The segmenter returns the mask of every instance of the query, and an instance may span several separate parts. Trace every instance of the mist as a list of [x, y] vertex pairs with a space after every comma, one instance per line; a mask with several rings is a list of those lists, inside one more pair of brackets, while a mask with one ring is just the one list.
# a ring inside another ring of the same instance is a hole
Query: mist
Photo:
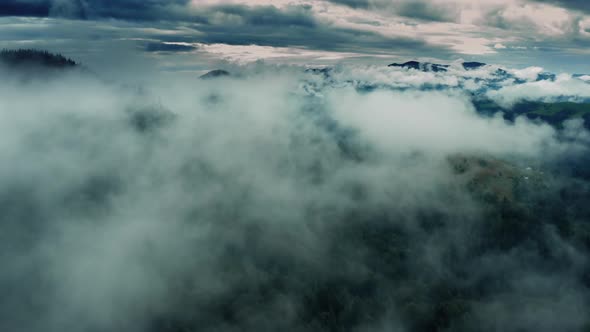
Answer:
[[[9, 331], [364, 331], [586, 331], [590, 326], [590, 246], [588, 161], [589, 134], [579, 119], [568, 120], [561, 128], [520, 116], [510, 122], [501, 115], [480, 115], [469, 97], [497, 67], [491, 67], [461, 75], [407, 72], [356, 66], [337, 67], [332, 77], [298, 67], [258, 64], [231, 66], [232, 75], [209, 80], [187, 75], [148, 73], [137, 84], [106, 81], [89, 72], [70, 71], [40, 79], [18, 79], [4, 72], [0, 87], [0, 221], [0, 330]], [[487, 93], [507, 106], [520, 99], [546, 98], [549, 90], [587, 99], [588, 84], [565, 75], [551, 83], [533, 82], [505, 86]], [[436, 82], [445, 89], [427, 89]]]

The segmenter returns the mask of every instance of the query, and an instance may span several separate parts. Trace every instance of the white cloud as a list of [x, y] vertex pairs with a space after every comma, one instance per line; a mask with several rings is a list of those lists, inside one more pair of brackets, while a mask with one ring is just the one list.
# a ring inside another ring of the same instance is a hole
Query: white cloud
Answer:
[[[462, 79], [456, 62], [447, 73], [428, 73], [379, 67], [341, 67], [324, 83], [323, 74], [303, 73], [301, 68], [255, 64], [234, 67], [236, 76], [216, 80], [154, 75], [140, 88], [101, 81], [89, 76], [68, 75], [46, 81], [0, 81], [0, 158], [11, 162], [0, 163], [0, 196], [4, 202], [2, 244], [10, 253], [0, 256], [3, 271], [2, 284], [17, 285], [1, 299], [7, 313], [28, 319], [5, 322], [14, 331], [112, 330], [141, 331], [158, 319], [187, 314], [191, 322], [209, 322], [208, 331], [231, 325], [299, 326], [299, 307], [306, 309], [307, 295], [286, 287], [313, 289], [320, 275], [328, 280], [375, 280], [369, 269], [390, 268], [381, 264], [376, 267], [367, 265], [367, 245], [344, 242], [334, 235], [352, 225], [380, 222], [415, 233], [421, 226], [417, 216], [430, 211], [451, 224], [434, 234], [429, 230], [411, 238], [412, 258], [408, 272], [417, 264], [429, 270], [434, 285], [447, 273], [437, 255], [455, 251], [457, 241], [470, 242], [483, 212], [449, 166], [447, 158], [456, 153], [540, 162], [575, 144], [558, 140], [556, 129], [521, 118], [510, 124], [499, 116], [488, 118], [477, 115], [466, 95], [460, 91], [392, 91], [383, 89], [371, 92], [354, 90], [355, 81], [412, 86], [441, 83], [456, 87]], [[235, 300], [245, 285], [271, 293], [270, 300], [243, 303]], [[230, 321], [211, 315], [220, 305], [253, 313]], [[484, 257], [499, 266], [520, 272], [520, 260], [511, 256], [498, 259], [495, 254]], [[584, 82], [563, 76], [547, 85], [569, 90]], [[579, 123], [567, 123], [571, 140], [589, 140]], [[324, 98], [307, 93], [304, 85], [314, 76]], [[388, 312], [377, 311], [366, 324], [390, 317]], [[334, 259], [341, 259], [353, 268], [333, 270]], [[472, 72], [474, 76], [492, 75], [493, 65]], [[574, 314], [567, 326], [576, 326], [583, 315]], [[31, 293], [44, 301], [27, 306]], [[284, 264], [289, 273], [278, 273], [276, 264]], [[186, 309], [185, 300], [204, 310]], [[471, 269], [469, 275], [479, 276], [483, 269]], [[285, 281], [277, 291], [274, 280]], [[269, 317], [263, 323], [250, 317]], [[542, 308], [555, 308], [551, 301]], [[524, 86], [539, 86], [537, 81]]]
[[590, 97], [590, 85], [581, 80], [573, 78], [567, 74], [562, 74], [554, 81], [543, 80], [536, 82], [527, 82], [523, 84], [508, 85], [497, 91], [490, 91], [486, 94], [503, 105], [508, 107], [519, 101], [524, 100], [553, 101], [559, 99], [565, 99], [573, 101], [581, 101]]
[[523, 69], [511, 70], [510, 72], [514, 74], [517, 78], [529, 81], [533, 81], [537, 79], [539, 74], [543, 72], [543, 68], [539, 67], [533, 67], [535, 66], [531, 67], [528, 67]]

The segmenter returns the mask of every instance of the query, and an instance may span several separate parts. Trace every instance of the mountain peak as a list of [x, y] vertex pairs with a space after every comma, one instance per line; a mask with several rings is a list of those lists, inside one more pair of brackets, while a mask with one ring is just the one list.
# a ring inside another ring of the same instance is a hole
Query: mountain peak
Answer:
[[447, 65], [438, 64], [425, 62], [424, 63], [416, 61], [409, 61], [401, 64], [399, 63], [393, 63], [387, 66], [390, 67], [398, 67], [408, 69], [413, 69], [422, 71], [427, 72], [446, 72], [449, 66]]
[[463, 62], [462, 65], [465, 70], [479, 69], [480, 68], [487, 65], [485, 64], [487, 63], [477, 62]]
[[[387, 66], [390, 67], [396, 67], [408, 69], [413, 69], [422, 71], [427, 72], [446, 72], [450, 66], [441, 64], [425, 62], [421, 62], [412, 60], [404, 63], [393, 63]], [[462, 65], [463, 69], [468, 70], [479, 69], [487, 64], [480, 62], [463, 62]]]
[[201, 79], [209, 79], [223, 77], [231, 76], [231, 74], [227, 71], [221, 69], [218, 69], [207, 72], [206, 74], [200, 76]]

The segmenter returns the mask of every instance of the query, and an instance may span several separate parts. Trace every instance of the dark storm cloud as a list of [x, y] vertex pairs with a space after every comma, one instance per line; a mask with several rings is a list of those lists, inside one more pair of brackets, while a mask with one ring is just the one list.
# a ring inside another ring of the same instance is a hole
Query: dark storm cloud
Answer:
[[32, 16], [45, 17], [49, 16], [75, 18], [77, 19], [98, 18], [111, 18], [151, 20], [170, 19], [182, 15], [175, 13], [174, 8], [177, 6], [182, 6], [187, 4], [188, 0], [173, 0], [169, 1], [165, 0], [103, 0], [5, 0], [0, 6], [0, 16]]
[[407, 2], [400, 4], [397, 10], [397, 13], [402, 16], [415, 19], [427, 21], [438, 21], [442, 22], [451, 21], [455, 19], [455, 13], [452, 9], [452, 7], [448, 7], [436, 6], [428, 2], [424, 1], [414, 1], [412, 2]]
[[385, 10], [393, 12], [403, 17], [415, 19], [423, 21], [443, 22], [452, 21], [456, 18], [456, 12], [454, 5], [434, 4], [430, 1], [421, 0], [405, 1], [391, 1], [383, 0], [379, 1], [357, 0], [327, 0], [330, 2], [345, 5], [357, 9], [371, 9], [381, 11]]
[[[193, 29], [191, 31], [172, 35], [166, 34], [155, 36], [136, 31], [129, 32], [135, 38], [156, 38], [163, 42], [185, 42], [224, 43], [234, 45], [247, 45], [254, 44], [279, 47], [298, 47], [321, 50], [373, 53], [401, 52], [406, 53], [426, 52], [432, 55], [445, 55], [447, 51], [438, 47], [432, 47], [418, 39], [398, 37], [394, 38], [372, 32], [332, 26], [318, 21], [309, 5], [289, 6], [280, 9], [274, 6], [225, 5], [195, 8], [191, 11], [178, 10], [188, 4], [186, 0], [166, 1], [140, 1], [136, 0], [114, 1], [72, 1], [10, 0], [11, 11], [7, 9], [1, 14], [8, 15], [33, 16], [56, 16], [90, 20], [99, 20], [103, 18], [116, 18], [132, 22], [147, 20], [159, 21], [151, 24], [153, 28], [163, 28], [176, 30], [178, 26], [170, 26], [170, 24], [180, 24]], [[151, 44], [145, 49], [151, 52], [164, 48], [178, 50], [188, 48], [161, 44]], [[420, 6], [408, 6], [409, 11], [418, 11]], [[118, 38], [125, 38], [124, 32], [117, 32]], [[66, 32], [63, 36], [71, 34]]]
[[[311, 6], [306, 5], [298, 6], [292, 6], [288, 7], [284, 10], [280, 10], [273, 6], [257, 6], [255, 7], [239, 5], [218, 6], [205, 10], [201, 15], [211, 18], [211, 14], [221, 14], [238, 16], [247, 24], [253, 25], [272, 26], [299, 26], [312, 27], [316, 25], [316, 22], [311, 11]], [[209, 19], [210, 24], [215, 21]]]
[[293, 46], [321, 50], [353, 52], [378, 53], [396, 52], [407, 53], [425, 52], [442, 56], [448, 55], [449, 51], [441, 47], [434, 47], [417, 38], [389, 37], [373, 32], [357, 30], [350, 28], [337, 27], [318, 21], [314, 16], [311, 6], [289, 6], [283, 9], [279, 9], [273, 6], [260, 6], [227, 5], [208, 8], [194, 14], [202, 22], [193, 28], [202, 33], [196, 38], [198, 42], [211, 43], [221, 43], [233, 45], [248, 45], [253, 44], [280, 47], [288, 47]]
[[[115, 0], [108, 0], [104, 1], [98, 0], [93, 0], [84, 2], [66, 1], [80, 7], [83, 12], [90, 17], [109, 17], [127, 19], [143, 19], [164, 20], [174, 18], [179, 15], [174, 10], [177, 5], [181, 7], [187, 4], [188, 0], [125, 0], [121, 1]], [[57, 3], [57, 0], [53, 0]]]
[[368, 8], [370, 5], [368, 0], [329, 0], [329, 1], [334, 3], [341, 4], [349, 6], [353, 8]]
[[[185, 10], [189, 0], [176, 0], [172, 1], [154, 0], [145, 1], [135, 0], [124, 0], [120, 1], [108, 0], [104, 1], [92, 0], [8, 0], [0, 6], [0, 16], [45, 16], [66, 17], [80, 19], [113, 18], [135, 20], [152, 20], [197, 21], [201, 23], [209, 20], [211, 13], [222, 13], [230, 15], [238, 15], [249, 20], [253, 24], [259, 23], [266, 24], [270, 23], [294, 25], [307, 25], [314, 24], [313, 19], [309, 12], [310, 5], [289, 7], [286, 11], [282, 11], [273, 6], [256, 6], [234, 5], [216, 6], [211, 8], [197, 9], [189, 14]], [[390, 8], [402, 16], [430, 21], [445, 21], [449, 20], [447, 11], [426, 1], [418, 1], [394, 3], [388, 2], [370, 2], [366, 0], [331, 0], [331, 2], [349, 6], [353, 8]]]
[[293, 46], [320, 50], [373, 53], [409, 53], [424, 52], [431, 55], [444, 56], [450, 53], [446, 48], [431, 46], [417, 38], [389, 37], [373, 32], [333, 26], [319, 21], [314, 17], [311, 6], [290, 6], [283, 9], [279, 9], [273, 6], [259, 6], [227, 5], [208, 8], [194, 14], [201, 21], [194, 28], [202, 33], [197, 38], [198, 42], [211, 43], [221, 43], [233, 45], [248, 45], [253, 44], [280, 47], [288, 47]]
[[146, 45], [145, 50], [149, 52], [189, 52], [195, 50], [196, 48], [195, 46], [183, 44], [163, 43], [155, 42], [151, 42]]
[[579, 10], [587, 12], [590, 12], [590, 2], [586, 0], [533, 0], [531, 1], [550, 4], [562, 7], [568, 9]]
[[0, 3], [0, 16], [26, 16], [41, 17], [45, 17], [49, 15], [50, 7], [49, 1], [33, 0], [6, 0]]
[[[102, 20], [95, 18], [98, 10], [83, 12], [87, 20], [68, 20], [56, 19], [47, 24], [51, 27], [44, 27], [42, 34], [32, 21], [13, 27], [6, 27], [0, 34], [6, 36], [5, 40], [35, 40], [46, 41], [49, 37], [60, 39], [98, 38], [102, 40], [111, 39], [142, 39], [160, 43], [219, 43], [233, 45], [249, 45], [253, 44], [276, 47], [294, 47], [315, 50], [350, 52], [368, 54], [426, 54], [430, 56], [448, 57], [452, 52], [445, 47], [431, 45], [418, 38], [384, 36], [375, 32], [335, 26], [317, 19], [310, 6], [289, 6], [280, 9], [273, 6], [224, 5], [198, 8], [187, 14], [172, 16], [170, 21], [163, 19], [157, 22], [151, 21], [148, 28], [142, 20], [128, 20], [110, 21], [107, 28], [89, 23]], [[124, 2], [111, 8], [111, 14], [122, 18], [131, 14], [124, 10], [132, 2]], [[149, 17], [151, 12], [146, 4], [136, 17]], [[152, 52], [156, 49], [169, 46], [152, 46], [145, 49]]]

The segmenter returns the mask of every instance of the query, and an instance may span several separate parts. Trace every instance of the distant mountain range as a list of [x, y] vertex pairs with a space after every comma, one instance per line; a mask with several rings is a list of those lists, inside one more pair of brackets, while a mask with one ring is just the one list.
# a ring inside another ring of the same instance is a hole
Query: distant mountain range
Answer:
[[[491, 65], [480, 62], [462, 62], [460, 66], [416, 61], [408, 61], [403, 63], [391, 63], [388, 67], [412, 71], [429, 72], [441, 74], [452, 73], [459, 76], [464, 75], [466, 79], [478, 84], [481, 88], [474, 90], [467, 90], [477, 111], [484, 115], [493, 115], [501, 111], [506, 119], [513, 120], [518, 116], [523, 116], [544, 121], [555, 126], [561, 126], [564, 120], [575, 118], [583, 119], [586, 127], [590, 128], [590, 100], [578, 100], [573, 102], [567, 98], [553, 100], [549, 102], [523, 100], [509, 107], [500, 105], [485, 94], [491, 90], [498, 90], [509, 84], [523, 84], [531, 81], [517, 76], [513, 73], [495, 66], [491, 67], [490, 73], [487, 77], [478, 75], [470, 76], [472, 71], [479, 70]], [[21, 78], [30, 79], [41, 77], [67, 70], [81, 67], [77, 62], [62, 55], [42, 50], [28, 49], [0, 50], [0, 66], [16, 74]], [[361, 91], [371, 91], [377, 89], [407, 90], [401, 86], [357, 80], [345, 80], [335, 77], [334, 68], [323, 67], [305, 69], [306, 74], [322, 76], [321, 83], [310, 81], [303, 86], [305, 90], [312, 94], [316, 93], [327, 86], [335, 86], [350, 85]], [[201, 79], [212, 79], [235, 76], [226, 70], [216, 69], [200, 76]], [[423, 90], [442, 90], [463, 87], [461, 81], [458, 86], [446, 86], [434, 83], [427, 83], [415, 88]], [[548, 72], [537, 73], [533, 82], [548, 81], [556, 81], [556, 75]], [[574, 78], [582, 80], [588, 75], [576, 74]]]
[[[409, 69], [414, 69], [423, 71], [428, 72], [426, 71], [439, 72], [446, 72], [449, 66], [449, 65], [438, 64], [434, 63], [423, 62], [413, 61], [409, 61], [404, 63], [393, 63], [387, 66], [392, 67], [397, 67]], [[485, 63], [477, 62], [463, 62], [462, 65], [465, 70], [469, 70], [478, 69], [486, 65]]]
[[[382, 81], [374, 82], [353, 79], [344, 82], [336, 78], [332, 68], [310, 68], [305, 72], [316, 75], [323, 75], [325, 84], [338, 86], [345, 84], [351, 85], [361, 92], [369, 92], [377, 89], [394, 90], [406, 90], [410, 89], [427, 90], [449, 90], [464, 89], [471, 98], [478, 113], [489, 116], [502, 112], [505, 119], [512, 121], [519, 116], [525, 116], [531, 119], [538, 119], [560, 128], [565, 120], [576, 118], [583, 119], [586, 127], [590, 129], [590, 99], [576, 98], [573, 102], [571, 96], [552, 97], [550, 101], [536, 100], [521, 100], [512, 105], [501, 105], [488, 96], [488, 92], [501, 90], [506, 87], [544, 81], [555, 82], [557, 78], [556, 74], [548, 72], [532, 73], [529, 77], [494, 65], [490, 65], [482, 62], [465, 62], [453, 65], [414, 61], [409, 61], [402, 63], [393, 63], [387, 66], [400, 70], [407, 70], [409, 76], [414, 72], [434, 73], [441, 78], [445, 75], [452, 75], [458, 78], [455, 84], [446, 85], [437, 80], [425, 81], [416, 85], [405, 85], [397, 82], [387, 83]], [[576, 74], [571, 77], [584, 81], [589, 81], [590, 75]], [[316, 81], [310, 81], [310, 90], [318, 89]], [[473, 73], [477, 70], [481, 70], [488, 67], [488, 71]]]
[[[499, 90], [508, 85], [517, 85], [532, 82], [548, 81], [553, 82], [557, 79], [556, 74], [548, 72], [539, 72], [534, 79], [524, 79], [507, 70], [481, 62], [463, 62], [453, 71], [453, 75], [458, 75], [481, 86], [478, 90], [466, 90], [471, 98], [474, 106], [479, 113], [486, 116], [492, 116], [501, 111], [505, 119], [512, 121], [519, 116], [525, 116], [531, 119], [538, 119], [560, 128], [565, 120], [576, 118], [583, 119], [585, 126], [590, 129], [590, 100], [579, 100], [572, 102], [565, 96], [549, 102], [523, 100], [511, 106], [502, 106], [487, 96], [488, 91]], [[340, 86], [347, 85], [355, 87], [359, 92], [368, 92], [379, 89], [392, 90], [406, 90], [410, 87], [401, 87], [394, 84], [390, 85], [354, 79], [341, 80], [338, 76], [335, 68], [328, 67], [314, 68], [306, 68], [304, 73], [321, 77], [322, 81], [312, 80], [308, 81], [303, 86], [304, 90], [313, 95], [321, 92], [326, 86]], [[451, 73], [452, 65], [413, 61], [401, 63], [391, 63], [388, 67], [411, 71], [428, 72], [442, 74]], [[465, 82], [459, 82], [459, 86], [447, 86], [428, 82], [417, 88], [421, 90], [442, 90], [460, 88], [464, 88]], [[225, 70], [215, 69], [201, 76], [202, 79], [211, 79], [233, 75]], [[472, 75], [473, 71], [482, 69], [490, 65], [490, 75]], [[577, 74], [572, 77], [579, 79], [585, 75]]]

